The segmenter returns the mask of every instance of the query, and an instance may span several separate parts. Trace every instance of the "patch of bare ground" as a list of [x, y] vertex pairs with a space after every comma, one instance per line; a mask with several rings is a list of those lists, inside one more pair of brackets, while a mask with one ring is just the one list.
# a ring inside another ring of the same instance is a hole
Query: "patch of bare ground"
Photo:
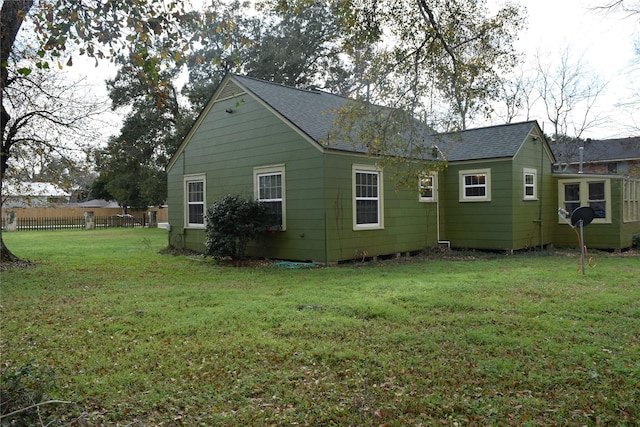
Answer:
[[30, 261], [26, 260], [15, 260], [17, 261], [12, 261], [0, 262], [0, 271], [4, 271], [18, 269], [26, 269], [35, 266], [35, 264]]

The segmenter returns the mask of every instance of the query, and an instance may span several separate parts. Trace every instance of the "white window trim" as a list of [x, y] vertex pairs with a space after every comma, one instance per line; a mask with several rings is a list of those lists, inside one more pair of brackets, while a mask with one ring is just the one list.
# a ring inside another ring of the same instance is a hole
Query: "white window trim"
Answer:
[[[384, 207], [383, 174], [382, 169], [373, 165], [366, 165], [352, 164], [352, 205], [353, 227], [353, 231], [384, 229]], [[357, 219], [356, 208], [357, 204], [356, 195], [356, 174], [361, 172], [368, 173], [377, 173], [378, 177], [378, 223], [372, 224], [357, 224]]]
[[[588, 184], [591, 183], [604, 182], [605, 198], [605, 218], [594, 218], [591, 224], [608, 224], [612, 223], [612, 213], [611, 184], [610, 179], [593, 177], [592, 178], [570, 179], [558, 180], [558, 206], [564, 209], [565, 205], [564, 194], [564, 184], [579, 184], [580, 201], [580, 207], [589, 206], [589, 201]], [[564, 219], [559, 218], [558, 223], [563, 224], [565, 223]]]
[[640, 221], [640, 180], [628, 177], [623, 179], [623, 222], [626, 223]]
[[[491, 169], [475, 169], [471, 170], [463, 170], [459, 171], [459, 202], [486, 202], [491, 201]], [[467, 196], [465, 191], [466, 187], [464, 177], [470, 175], [486, 175], [485, 185], [486, 191], [486, 196]]]
[[[418, 186], [419, 202], [427, 202], [425, 203], [433, 202], [437, 202], [437, 195], [438, 177], [437, 173], [432, 172], [432, 173], [425, 174], [419, 178]], [[421, 188], [421, 184], [420, 180], [427, 177], [432, 177], [432, 197], [423, 197], [420, 192]]]
[[263, 175], [280, 174], [281, 176], [281, 189], [282, 197], [281, 201], [282, 205], [282, 223], [280, 231], [285, 231], [287, 222], [286, 219], [287, 215], [286, 202], [286, 189], [285, 168], [285, 164], [278, 164], [276, 165], [262, 166], [253, 168], [253, 176], [254, 196], [255, 200], [260, 200], [259, 195], [259, 185], [258, 178]]
[[[537, 172], [537, 169], [527, 168], [523, 168], [523, 200], [538, 200]], [[526, 178], [528, 174], [533, 176], [533, 184], [529, 186], [526, 182]], [[527, 195], [526, 191], [528, 186], [533, 187], [533, 195]]]
[[[206, 193], [207, 187], [206, 174], [192, 174], [188, 175], [184, 175], [184, 227], [194, 229], [201, 229], [205, 228], [206, 223], [207, 203], [207, 198]], [[189, 215], [188, 184], [191, 182], [203, 181], [203, 224], [195, 223], [189, 223]]]

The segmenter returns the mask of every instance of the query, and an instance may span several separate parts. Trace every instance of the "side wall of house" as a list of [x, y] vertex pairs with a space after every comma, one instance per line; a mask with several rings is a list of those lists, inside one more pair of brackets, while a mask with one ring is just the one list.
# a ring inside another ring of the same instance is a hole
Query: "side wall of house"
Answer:
[[437, 244], [437, 202], [419, 202], [418, 181], [414, 188], [398, 187], [392, 170], [380, 170], [383, 178], [382, 187], [383, 227], [369, 230], [355, 229], [353, 204], [354, 200], [353, 173], [354, 168], [365, 167], [375, 167], [375, 162], [365, 156], [335, 152], [325, 154], [324, 181], [328, 258], [329, 262], [403, 253], [422, 250]]
[[237, 194], [254, 199], [254, 168], [277, 166], [284, 169], [286, 216], [286, 230], [264, 235], [247, 249], [248, 255], [300, 260], [323, 260], [325, 239], [322, 194], [322, 152], [251, 96], [244, 94], [214, 104], [169, 171], [168, 180], [171, 231], [169, 235], [171, 245], [198, 251], [204, 251], [205, 235], [204, 229], [185, 227], [185, 192], [184, 175], [206, 174], [206, 208], [226, 194]]
[[[557, 219], [556, 192], [552, 175], [552, 161], [541, 134], [537, 139], [527, 138], [512, 162], [512, 175], [513, 227], [513, 239], [512, 248], [516, 250], [543, 246], [553, 243], [553, 232]], [[525, 194], [525, 174], [534, 174], [535, 179], [532, 187], [527, 187], [534, 192], [533, 196]]]

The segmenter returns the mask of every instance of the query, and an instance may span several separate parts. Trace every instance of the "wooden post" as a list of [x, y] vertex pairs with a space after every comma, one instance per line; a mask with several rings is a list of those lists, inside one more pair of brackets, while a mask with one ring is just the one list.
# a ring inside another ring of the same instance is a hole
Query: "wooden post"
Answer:
[[18, 227], [17, 226], [17, 215], [15, 211], [8, 211], [5, 213], [5, 217], [6, 231], [17, 231]]
[[95, 220], [95, 216], [93, 211], [85, 211], [84, 214], [85, 229], [90, 230], [92, 230], [96, 228]]
[[156, 228], [157, 226], [157, 212], [155, 211], [148, 211], [148, 225], [147, 223], [148, 228]]

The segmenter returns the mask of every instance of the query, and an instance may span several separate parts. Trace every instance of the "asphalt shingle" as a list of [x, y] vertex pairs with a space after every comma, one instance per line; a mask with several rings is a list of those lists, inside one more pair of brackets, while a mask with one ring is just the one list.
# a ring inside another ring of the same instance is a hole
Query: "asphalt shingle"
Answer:
[[[347, 105], [347, 98], [321, 91], [299, 89], [243, 76], [234, 75], [236, 81], [280, 114], [316, 142], [332, 149], [355, 152], [364, 152], [363, 148], [344, 141], [330, 141], [327, 145], [327, 139], [334, 124], [336, 110]], [[513, 157], [531, 132], [536, 128], [536, 121], [528, 121], [519, 123], [494, 126], [436, 135], [425, 138], [425, 143], [431, 146], [436, 145], [449, 161], [477, 160], [484, 159]]]

